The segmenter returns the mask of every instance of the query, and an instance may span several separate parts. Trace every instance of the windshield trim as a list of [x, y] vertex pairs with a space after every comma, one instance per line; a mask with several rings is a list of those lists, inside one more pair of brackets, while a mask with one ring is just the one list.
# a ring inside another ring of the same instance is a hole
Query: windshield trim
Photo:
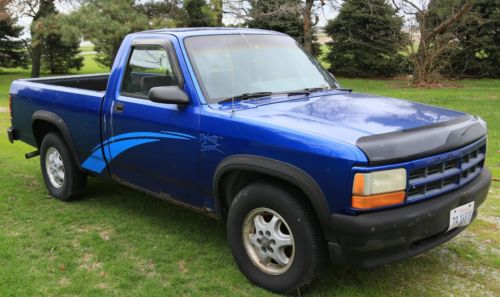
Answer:
[[216, 101], [218, 102], [212, 102], [204, 83], [202, 79], [201, 80], [201, 75], [192, 55], [192, 53], [186, 43], [186, 41], [192, 38], [195, 38], [211, 36], [228, 36], [251, 35], [268, 36], [272, 36], [272, 35], [285, 37], [293, 40], [298, 47], [305, 53], [307, 57], [324, 77], [327, 80], [332, 80], [334, 84], [333, 89], [338, 88], [338, 82], [329, 71], [324, 68], [314, 56], [310, 53], [299, 43], [295, 39], [288, 35], [283, 33], [277, 32], [268, 33], [254, 32], [243, 32], [240, 34], [233, 33], [221, 34], [208, 34], [188, 36], [183, 39], [183, 45], [190, 65], [193, 70], [195, 75], [196, 81], [202, 92], [204, 99], [205, 104], [217, 104], [221, 101], [229, 98], [221, 98]]

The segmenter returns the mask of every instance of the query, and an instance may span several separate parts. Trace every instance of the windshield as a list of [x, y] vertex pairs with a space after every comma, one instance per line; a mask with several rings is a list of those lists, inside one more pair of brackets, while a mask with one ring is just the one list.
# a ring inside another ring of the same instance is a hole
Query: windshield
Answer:
[[185, 42], [188, 54], [208, 103], [215, 103], [245, 94], [250, 94], [263, 92], [276, 93], [285, 93], [308, 89], [325, 89], [336, 88], [336, 83], [333, 77], [319, 65], [317, 61], [300, 47], [295, 40], [287, 36], [277, 35], [240, 35], [224, 35], [198, 36], [187, 38]]

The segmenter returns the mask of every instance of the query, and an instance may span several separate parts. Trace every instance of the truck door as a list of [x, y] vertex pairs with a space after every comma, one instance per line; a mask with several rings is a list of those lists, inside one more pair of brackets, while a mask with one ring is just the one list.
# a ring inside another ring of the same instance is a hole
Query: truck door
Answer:
[[108, 161], [112, 177], [122, 182], [167, 198], [172, 198], [196, 207], [202, 207], [202, 201], [198, 186], [198, 163], [199, 143], [198, 139], [199, 117], [197, 102], [192, 101], [185, 105], [158, 103], [148, 100], [148, 94], [151, 88], [162, 86], [178, 86], [183, 90], [184, 82], [172, 42], [166, 36], [159, 39], [136, 39], [132, 43], [122, 78], [114, 99], [106, 112], [110, 117], [106, 122], [108, 134], [104, 147], [108, 149]]

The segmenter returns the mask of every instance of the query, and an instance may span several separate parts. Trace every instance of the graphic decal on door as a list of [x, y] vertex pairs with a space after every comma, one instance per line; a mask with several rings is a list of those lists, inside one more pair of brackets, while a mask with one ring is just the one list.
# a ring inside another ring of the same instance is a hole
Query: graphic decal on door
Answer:
[[224, 138], [216, 135], [204, 134], [200, 134], [201, 150], [201, 152], [206, 152], [215, 151], [221, 153], [225, 153], [218, 148], [222, 145], [220, 141]]
[[106, 168], [106, 162], [102, 155], [102, 150], [106, 156], [106, 159], [110, 162], [119, 155], [127, 150], [137, 146], [149, 143], [157, 142], [163, 139], [190, 140], [196, 139], [196, 137], [187, 134], [167, 131], [161, 131], [160, 133], [154, 132], [134, 132], [122, 134], [112, 137], [105, 141], [100, 145], [96, 146], [92, 151], [90, 155], [82, 164], [82, 168], [95, 172], [100, 173]]

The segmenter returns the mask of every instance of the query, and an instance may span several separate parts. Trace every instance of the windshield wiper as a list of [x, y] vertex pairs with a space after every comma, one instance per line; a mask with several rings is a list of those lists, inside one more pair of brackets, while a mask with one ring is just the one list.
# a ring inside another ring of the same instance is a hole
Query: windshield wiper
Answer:
[[352, 89], [336, 88], [337, 89], [317, 87], [315, 88], [306, 88], [301, 90], [285, 92], [272, 92], [268, 91], [266, 92], [262, 92], [244, 93], [230, 98], [224, 99], [217, 103], [226, 103], [230, 102], [237, 101], [252, 99], [271, 96], [274, 95], [285, 95], [289, 96], [300, 95], [309, 95], [314, 92], [317, 92], [331, 90], [345, 91], [352, 92]]
[[280, 94], [285, 94], [289, 96], [298, 95], [309, 95], [312, 93], [321, 91], [330, 90], [330, 88], [317, 87], [315, 88], [305, 88], [300, 90], [285, 92], [284, 92]]
[[324, 91], [335, 90], [339, 91], [343, 91], [352, 92], [352, 89], [346, 88], [327, 88], [318, 87], [314, 88], [307, 88], [303, 90], [309, 92], [311, 92], [309, 93]]
[[316, 92], [324, 91], [329, 90], [331, 90], [331, 88], [317, 87], [313, 88], [305, 88], [304, 91], [307, 91], [311, 93]]
[[222, 100], [217, 103], [225, 103], [235, 101], [251, 99], [263, 97], [270, 96], [274, 94], [273, 92], [256, 92], [252, 93], [246, 93]]
[[311, 93], [324, 91], [331, 90], [332, 90], [331, 88], [323, 87], [316, 87], [312, 88], [305, 88], [301, 90], [286, 92], [289, 96], [294, 95], [302, 95], [302, 94], [306, 95], [310, 95]]

